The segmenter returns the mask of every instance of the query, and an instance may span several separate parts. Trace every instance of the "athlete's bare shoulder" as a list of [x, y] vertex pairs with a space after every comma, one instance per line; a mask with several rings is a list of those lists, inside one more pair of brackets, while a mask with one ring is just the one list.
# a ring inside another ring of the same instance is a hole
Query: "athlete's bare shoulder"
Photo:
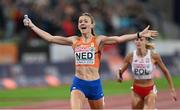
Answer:
[[98, 35], [97, 37], [96, 35], [96, 39], [100, 41], [106, 38], [107, 36], [102, 35]]
[[73, 41], [79, 39], [81, 37], [74, 35], [76, 36], [73, 36], [67, 37]]
[[131, 52], [126, 55], [124, 60], [127, 62], [131, 63], [133, 58], [133, 53]]
[[80, 39], [80, 37], [75, 35], [76, 36], [71, 36], [67, 38], [73, 42], [73, 44], [76, 40]]
[[126, 55], [126, 56], [130, 58], [134, 57], [133, 56], [133, 52], [131, 52]]
[[101, 51], [104, 46], [103, 42], [101, 41], [103, 40], [107, 37], [103, 35], [99, 35], [94, 37], [96, 37], [96, 42], [99, 47], [99, 48]]
[[151, 51], [151, 55], [154, 60], [157, 61], [160, 59], [161, 59], [161, 57], [159, 53], [155, 51]]
[[97, 38], [101, 38], [102, 39], [108, 37], [104, 35], [97, 35]]
[[96, 40], [98, 44], [100, 44], [102, 40], [106, 39], [108, 37], [103, 35], [98, 35], [97, 37], [96, 35]]

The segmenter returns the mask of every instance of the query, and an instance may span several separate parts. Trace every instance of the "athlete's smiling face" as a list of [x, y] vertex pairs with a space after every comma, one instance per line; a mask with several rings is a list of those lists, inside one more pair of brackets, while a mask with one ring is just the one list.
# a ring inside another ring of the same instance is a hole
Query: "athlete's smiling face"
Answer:
[[91, 29], [94, 28], [94, 25], [90, 17], [88, 16], [80, 16], [79, 19], [78, 24], [78, 28], [82, 34], [86, 34], [90, 32], [91, 34]]

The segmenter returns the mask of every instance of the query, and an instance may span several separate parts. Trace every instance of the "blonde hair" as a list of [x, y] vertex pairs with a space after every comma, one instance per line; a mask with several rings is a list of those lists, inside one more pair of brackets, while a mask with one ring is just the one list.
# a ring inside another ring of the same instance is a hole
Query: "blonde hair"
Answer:
[[[89, 13], [85, 12], [86, 13], [82, 13], [81, 16], [87, 16], [91, 19], [91, 23], [95, 25], [95, 21], [93, 16]], [[93, 36], [94, 35], [95, 37], [95, 32], [93, 27], [91, 30]]]
[[150, 49], [151, 50], [155, 49], [155, 44], [154, 43], [150, 43], [148, 40], [148, 43], [145, 44], [146, 48], [146, 49]]

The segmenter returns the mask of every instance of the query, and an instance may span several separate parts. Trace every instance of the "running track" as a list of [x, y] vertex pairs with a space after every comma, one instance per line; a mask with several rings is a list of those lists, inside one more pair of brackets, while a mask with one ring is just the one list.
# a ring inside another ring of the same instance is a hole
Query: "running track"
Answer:
[[[180, 98], [179, 93], [180, 95], [180, 89], [178, 89], [177, 92], [178, 101], [172, 101], [172, 99], [169, 91], [161, 91], [158, 93], [157, 102], [157, 109], [180, 109]], [[131, 107], [131, 99], [130, 95], [125, 95], [123, 96], [109, 96], [105, 97], [105, 104], [106, 104], [105, 108], [108, 109], [130, 109]], [[29, 106], [18, 107], [15, 109], [29, 109], [27, 110], [34, 109], [69, 109], [70, 105], [69, 104], [69, 100], [61, 101], [62, 100], [57, 100], [55, 101], [50, 101], [37, 103]], [[87, 101], [83, 108], [88, 109], [89, 107]], [[11, 107], [10, 109], [12, 109]]]

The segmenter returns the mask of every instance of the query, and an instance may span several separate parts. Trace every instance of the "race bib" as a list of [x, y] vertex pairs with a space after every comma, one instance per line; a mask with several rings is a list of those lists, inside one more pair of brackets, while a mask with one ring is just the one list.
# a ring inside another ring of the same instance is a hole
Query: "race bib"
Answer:
[[134, 64], [133, 66], [135, 67], [133, 73], [134, 71], [134, 75], [135, 79], [147, 79], [151, 78], [150, 72], [149, 69], [149, 64]]
[[87, 48], [83, 47], [79, 47], [75, 49], [75, 58], [76, 64], [89, 64], [87, 65], [91, 64], [94, 64], [95, 62], [95, 48], [93, 47], [85, 47]]

